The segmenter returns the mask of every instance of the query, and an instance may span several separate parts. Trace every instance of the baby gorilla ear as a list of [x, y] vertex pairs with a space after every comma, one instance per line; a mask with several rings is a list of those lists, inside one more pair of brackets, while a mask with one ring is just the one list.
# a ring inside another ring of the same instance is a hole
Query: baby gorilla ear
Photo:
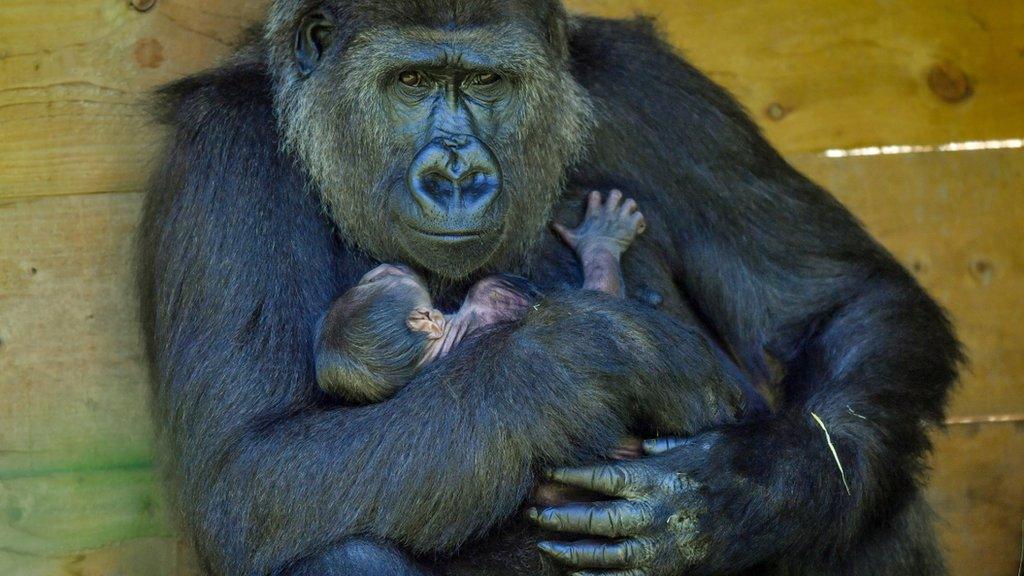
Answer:
[[416, 308], [410, 315], [407, 321], [407, 325], [412, 331], [425, 333], [431, 341], [441, 339], [444, 335], [445, 319], [442, 313], [436, 309], [420, 308]]

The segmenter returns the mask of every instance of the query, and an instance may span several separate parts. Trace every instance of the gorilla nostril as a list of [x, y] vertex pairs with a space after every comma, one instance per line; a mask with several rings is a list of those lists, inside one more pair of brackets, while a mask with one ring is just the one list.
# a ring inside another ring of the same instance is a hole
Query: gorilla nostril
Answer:
[[482, 172], [478, 170], [469, 171], [460, 178], [458, 182], [461, 187], [469, 186], [474, 185], [481, 180], [484, 176]]
[[407, 173], [407, 182], [413, 200], [417, 203], [427, 218], [467, 218], [480, 213], [490, 205], [501, 189], [501, 174], [491, 152], [480, 142], [470, 136], [445, 135], [435, 139], [418, 153]]
[[460, 180], [458, 185], [463, 196], [468, 200], [472, 202], [489, 199], [497, 193], [499, 187], [497, 182], [486, 173], [482, 171], [473, 171]]

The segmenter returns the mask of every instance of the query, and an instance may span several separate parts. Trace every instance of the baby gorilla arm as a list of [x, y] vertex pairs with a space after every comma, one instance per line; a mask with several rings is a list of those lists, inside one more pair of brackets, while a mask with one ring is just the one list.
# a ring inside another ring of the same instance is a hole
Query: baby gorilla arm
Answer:
[[638, 235], [645, 231], [646, 223], [634, 199], [627, 199], [624, 203], [622, 193], [618, 190], [611, 190], [607, 202], [603, 202], [601, 192], [593, 191], [589, 194], [586, 213], [583, 221], [576, 229], [569, 229], [557, 222], [552, 225], [555, 231], [576, 253], [580, 260], [584, 276], [584, 289], [602, 292], [624, 298], [624, 285], [620, 262], [621, 255], [626, 251]]

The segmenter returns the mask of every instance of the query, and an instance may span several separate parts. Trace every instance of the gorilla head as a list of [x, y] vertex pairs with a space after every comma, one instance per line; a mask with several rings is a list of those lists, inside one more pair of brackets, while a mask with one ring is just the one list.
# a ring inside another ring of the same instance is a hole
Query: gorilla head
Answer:
[[438, 277], [454, 281], [481, 270], [502, 268], [524, 255], [541, 234], [562, 187], [565, 171], [582, 149], [592, 113], [589, 98], [568, 72], [566, 14], [557, 0], [476, 0], [471, 2], [348, 0], [321, 2], [278, 0], [273, 6], [266, 31], [274, 73], [276, 108], [285, 146], [309, 172], [343, 236], [379, 259], [409, 262]]

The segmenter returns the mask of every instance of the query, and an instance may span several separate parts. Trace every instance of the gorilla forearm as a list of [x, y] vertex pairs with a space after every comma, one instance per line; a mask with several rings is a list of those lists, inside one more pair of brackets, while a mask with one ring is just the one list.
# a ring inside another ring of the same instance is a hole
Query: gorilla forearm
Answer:
[[[486, 531], [513, 513], [528, 495], [537, 467], [591, 461], [609, 452], [636, 416], [663, 425], [666, 433], [686, 433], [732, 417], [737, 391], [720, 372], [707, 370], [703, 356], [710, 353], [697, 334], [677, 322], [612, 299], [573, 293], [548, 299], [515, 330], [493, 331], [465, 343], [458, 351], [431, 367], [390, 401], [356, 408], [310, 409], [256, 422], [230, 446], [223, 446], [223, 463], [205, 475], [195, 492], [209, 491], [206, 501], [196, 503], [198, 510], [230, 505], [232, 512], [207, 514], [208, 520], [226, 522], [207, 536], [223, 544], [238, 536], [237, 526], [245, 526], [246, 541], [237, 543], [237, 561], [245, 557], [246, 568], [262, 569], [356, 534], [390, 539], [414, 552], [450, 552], [467, 540]], [[584, 330], [591, 330], [586, 345], [564, 345]], [[549, 353], [555, 341], [564, 342], [558, 354]], [[646, 315], [645, 329], [630, 319]], [[649, 347], [648, 342], [670, 343], [662, 348]], [[286, 550], [297, 542], [309, 549]]]
[[[948, 387], [955, 377], [959, 350], [942, 313], [925, 295], [898, 278], [880, 279], [876, 287], [838, 311], [793, 362], [815, 369], [786, 377], [787, 399], [773, 420], [729, 428], [712, 435], [713, 447], [700, 469], [679, 466], [708, 487], [719, 515], [707, 525], [707, 537], [715, 542], [707, 563], [693, 573], [716, 574], [761, 560], [774, 559], [784, 550], [791, 564], [825, 566], [856, 551], [865, 534], [876, 532], [914, 503], [923, 470], [921, 458], [929, 447], [927, 428], [941, 419]], [[724, 470], [732, 471], [728, 480], [711, 476]], [[787, 494], [801, 494], [798, 506], [788, 499]], [[839, 457], [832, 456], [829, 440]]]

